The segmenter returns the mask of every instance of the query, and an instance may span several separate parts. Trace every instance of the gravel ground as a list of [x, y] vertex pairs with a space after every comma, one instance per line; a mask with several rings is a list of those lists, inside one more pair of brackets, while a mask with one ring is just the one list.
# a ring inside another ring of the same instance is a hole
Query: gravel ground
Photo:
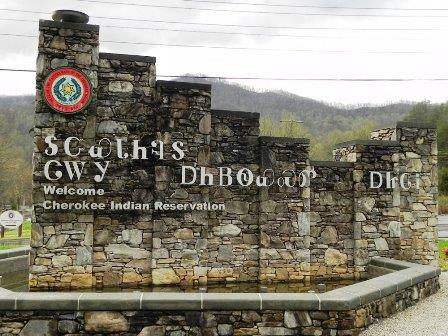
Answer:
[[448, 272], [443, 272], [440, 277], [441, 288], [436, 294], [429, 297], [420, 302], [415, 306], [409, 308], [391, 317], [382, 320], [378, 323], [371, 325], [367, 330], [360, 334], [360, 336], [448, 336]]

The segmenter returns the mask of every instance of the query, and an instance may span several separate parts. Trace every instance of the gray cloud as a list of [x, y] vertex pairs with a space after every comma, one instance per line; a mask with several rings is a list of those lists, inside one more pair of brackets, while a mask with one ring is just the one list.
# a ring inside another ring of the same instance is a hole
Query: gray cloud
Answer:
[[[198, 26], [101, 19], [97, 16], [190, 22], [274, 26], [317, 27], [447, 27], [446, 19], [306, 16], [197, 11], [89, 3], [70, 0], [68, 8], [82, 11], [91, 15], [91, 23], [101, 25], [101, 41], [109, 40], [172, 44], [233, 46], [255, 48], [338, 50], [434, 50], [434, 44], [442, 38], [442, 32], [393, 32], [299, 30]], [[219, 50], [162, 47], [108, 43], [101, 44], [101, 51], [150, 55], [158, 57], [158, 73], [202, 73], [211, 75], [280, 77], [443, 77], [445, 46], [438, 54], [416, 55], [392, 55], [349, 53], [307, 53]], [[393, 83], [378, 83], [272, 82], [243, 82], [260, 88], [281, 89], [320, 99], [341, 102], [376, 102], [405, 99], [419, 99], [445, 100], [446, 82], [430, 83], [402, 83], [400, 87]], [[0, 67], [34, 68], [37, 40], [32, 38], [15, 38], [2, 36], [0, 46]], [[203, 8], [232, 8], [237, 9], [323, 13], [418, 14], [414, 12], [396, 12], [383, 10], [359, 11], [336, 9], [290, 9], [281, 7], [229, 6], [218, 4], [155, 0], [150, 3]], [[177, 29], [279, 34], [333, 36], [332, 39], [273, 37], [211, 34], [111, 28], [106, 25]], [[55, 0], [24, 1], [2, 0], [2, 7], [47, 12], [60, 8], [60, 2]], [[0, 21], [0, 33], [37, 35], [37, 23]], [[430, 6], [417, 0], [367, 0], [362, 2], [363, 7], [419, 7]], [[357, 7], [362, 5], [356, 0], [335, 1], [320, 0], [307, 2], [312, 5]], [[0, 18], [13, 18], [35, 20], [41, 18], [50, 19], [50, 15], [18, 13], [0, 11]], [[0, 92], [21, 92], [4, 82], [11, 76], [2, 74], [0, 81]], [[22, 86], [25, 92], [33, 91], [33, 83]], [[444, 1], [431, 2], [432, 6], [444, 7]], [[292, 0], [283, 0], [281, 4], [298, 4]], [[426, 12], [423, 14], [442, 14], [435, 12]], [[265, 0], [265, 3], [276, 3], [271, 0]], [[413, 38], [417, 41], [404, 41]]]

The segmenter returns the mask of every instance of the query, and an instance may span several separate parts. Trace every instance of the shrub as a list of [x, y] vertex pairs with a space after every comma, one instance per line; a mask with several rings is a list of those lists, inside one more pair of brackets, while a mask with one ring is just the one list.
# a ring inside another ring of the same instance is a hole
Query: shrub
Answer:
[[438, 198], [439, 210], [439, 214], [448, 214], [448, 196], [444, 195], [440, 195]]

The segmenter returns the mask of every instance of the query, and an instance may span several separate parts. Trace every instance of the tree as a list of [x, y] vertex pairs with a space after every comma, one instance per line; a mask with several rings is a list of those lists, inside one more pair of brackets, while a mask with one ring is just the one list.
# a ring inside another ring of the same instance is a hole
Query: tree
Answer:
[[269, 116], [262, 116], [260, 119], [260, 133], [266, 136], [295, 137], [310, 138], [311, 142], [310, 144], [311, 148], [310, 157], [314, 160], [332, 160], [332, 152], [335, 144], [349, 140], [360, 139], [369, 139], [371, 131], [378, 126], [376, 122], [363, 118], [357, 118], [351, 121], [351, 130], [345, 131], [336, 130], [327, 133], [325, 132], [316, 134], [312, 134], [310, 130], [306, 127], [308, 123], [297, 123], [292, 114], [288, 113], [280, 116], [279, 120], [275, 120]]
[[422, 102], [414, 106], [405, 120], [408, 121], [424, 122], [431, 123], [437, 126], [438, 153], [439, 161], [439, 170], [438, 174], [439, 186], [439, 193], [443, 195], [448, 195], [448, 103], [438, 104], [440, 105], [432, 105], [427, 102]]

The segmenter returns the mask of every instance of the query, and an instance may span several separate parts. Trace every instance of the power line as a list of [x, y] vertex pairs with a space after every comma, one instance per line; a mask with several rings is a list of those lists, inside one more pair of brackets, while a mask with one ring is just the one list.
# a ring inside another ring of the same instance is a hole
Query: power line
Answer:
[[[102, 27], [109, 28], [140, 30], [164, 31], [169, 32], [194, 33], [209, 34], [232, 35], [250, 36], [273, 37], [301, 38], [331, 39], [357, 38], [352, 36], [341, 36], [307, 35], [302, 35], [280, 34], [258, 33], [231, 32], [225, 31], [213, 31], [197, 30], [175, 29], [165, 28], [143, 27], [120, 26], [114, 25], [101, 25]], [[364, 36], [359, 38], [365, 39], [398, 40], [421, 41], [427, 39], [419, 38], [410, 38], [378, 37]]]
[[[158, 75], [155, 77], [166, 78], [179, 78], [202, 79], [232, 80], [255, 80], [278, 81], [328, 81], [345, 82], [343, 81], [352, 82], [400, 82], [423, 81], [448, 81], [448, 78], [292, 78], [270, 77], [242, 77], [220, 76], [191, 75], [176, 75]], [[15, 72], [25, 72], [34, 73], [36, 70], [28, 69], [0, 68], [0, 71]]]
[[383, 10], [406, 11], [443, 11], [448, 10], [448, 8], [410, 8], [388, 7], [357, 7], [335, 6], [330, 6], [308, 5], [302, 5], [280, 4], [274, 4], [243, 2], [231, 2], [223, 1], [201, 0], [179, 0], [177, 1], [200, 3], [225, 4], [228, 5], [241, 5], [258, 6], [275, 7], [298, 8], [308, 8], [331, 9], [338, 9], [361, 10]]
[[[154, 5], [131, 3], [117, 2], [94, 0], [73, 0], [75, 1], [93, 3], [120, 5], [144, 7], [172, 9], [192, 10], [203, 11], [216, 12], [239, 13], [265, 14], [280, 15], [316, 16], [324, 16], [347, 17], [371, 17], [412, 18], [448, 18], [446, 15], [397, 15], [375, 14], [348, 14], [326, 13], [314, 13], [284, 12], [257, 11], [243, 10], [238, 10], [207, 8], [188, 7], [180, 6]], [[48, 14], [52, 14], [48, 12], [10, 9], [0, 9], [0, 10], [4, 10], [27, 13]], [[98, 18], [107, 18], [109, 17], [95, 16], [91, 16]], [[136, 21], [138, 19], [130, 19]]]
[[30, 69], [20, 69], [4, 68], [0, 68], [0, 71], [13, 72], [33, 72], [33, 73], [37, 71]]
[[[393, 27], [379, 28], [353, 28], [329, 26], [325, 27], [308, 27], [286, 26], [249, 25], [235, 24], [211, 23], [201, 23], [178, 21], [146, 19], [130, 18], [114, 17], [100, 16], [91, 16], [92, 18], [114, 20], [137, 22], [162, 23], [169, 24], [194, 25], [207, 26], [226, 27], [249, 28], [276, 29], [305, 30], [332, 30], [355, 31], [447, 31], [448, 29], [444, 28], [397, 28]], [[0, 8], [0, 11], [9, 11], [23, 13], [51, 15], [51, 12], [34, 11], [24, 10], [8, 9]]]
[[39, 14], [43, 14], [48, 15], [53, 13], [50, 12], [34, 11], [26, 10], [12, 9], [4, 8], [0, 8], [0, 11], [4, 11], [17, 12], [22, 13]]
[[157, 46], [170, 47], [193, 48], [215, 49], [234, 50], [257, 51], [280, 52], [292, 52], [315, 53], [350, 53], [373, 54], [427, 54], [427, 52], [419, 51], [375, 51], [371, 50], [367, 51], [359, 50], [345, 50], [329, 49], [325, 50], [309, 49], [292, 49], [270, 48], [262, 48], [240, 47], [229, 47], [212, 45], [196, 45], [174, 44], [157, 43], [141, 42], [119, 41], [107, 40], [103, 40], [104, 43], [123, 44], [140, 45]]
[[239, 13], [265, 14], [278, 15], [287, 15], [310, 16], [327, 16], [350, 17], [390, 17], [397, 18], [395, 17], [418, 18], [447, 18], [448, 16], [444, 15], [405, 15], [383, 14], [348, 14], [326, 13], [313, 13], [291, 12], [292, 11], [284, 12], [261, 11], [243, 10], [236, 10], [217, 8], [204, 8], [181, 6], [158, 5], [154, 4], [128, 3], [130, 2], [118, 2], [98, 0], [74, 0], [80, 2], [107, 4], [145, 7], [155, 8], [174, 9], [190, 10], [203, 11], [216, 12]]
[[19, 37], [36, 38], [39, 36], [35, 35], [19, 34], [11, 33], [0, 33], [0, 36], [4, 36]]
[[[339, 36], [317, 35], [302, 35], [280, 34], [258, 33], [231, 32], [227, 31], [218, 31], [196, 30], [176, 29], [166, 28], [144, 27], [121, 26], [115, 25], [101, 25], [101, 27], [122, 29], [139, 30], [162, 31], [170, 32], [191, 33], [209, 34], [232, 35], [250, 36], [271, 37], [303, 38], [330, 39], [337, 39], [356, 38], [358, 37], [346, 36]], [[427, 39], [420, 38], [382, 37], [361, 36], [357, 38], [367, 39], [392, 40], [397, 40], [422, 41]], [[1, 18], [0, 17], [0, 21], [27, 22], [36, 23], [39, 21], [33, 20], [19, 19]]]
[[[341, 50], [333, 49], [324, 50], [316, 49], [292, 49], [270, 48], [235, 47], [220, 46], [214, 45], [197, 45], [175, 44], [144, 42], [121, 41], [109, 40], [102, 40], [101, 43], [124, 44], [137, 45], [160, 46], [165, 47], [188, 48], [216, 49], [225, 50], [233, 50], [256, 51], [279, 52], [292, 52], [315, 53], [349, 53], [372, 54], [429, 54], [429, 52], [419, 51], [386, 51], [364, 50], [347, 50], [339, 49]], [[10, 33], [0, 33], [0, 36], [20, 37], [33, 38], [37, 38], [37, 35], [16, 34]]]
[[14, 18], [0, 18], [0, 21], [8, 21], [25, 22], [36, 23], [40, 21], [36, 20], [22, 19]]

